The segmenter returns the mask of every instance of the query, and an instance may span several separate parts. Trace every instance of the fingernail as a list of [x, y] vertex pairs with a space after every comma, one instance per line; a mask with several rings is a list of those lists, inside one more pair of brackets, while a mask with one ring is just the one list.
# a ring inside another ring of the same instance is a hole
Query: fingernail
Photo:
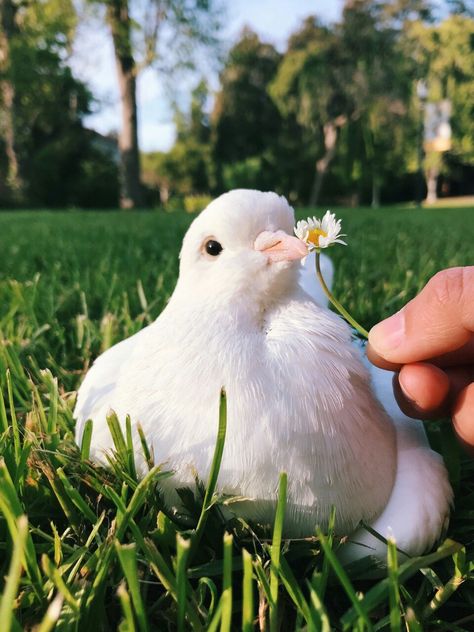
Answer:
[[401, 310], [387, 319], [376, 325], [369, 331], [369, 341], [373, 349], [378, 353], [383, 356], [388, 352], [395, 350], [401, 343], [405, 334], [405, 318], [404, 311]]
[[415, 397], [410, 392], [409, 387], [404, 383], [405, 381], [402, 374], [398, 374], [398, 382], [401, 390], [406, 399], [412, 404], [416, 406], [418, 406], [418, 402], [417, 402]]

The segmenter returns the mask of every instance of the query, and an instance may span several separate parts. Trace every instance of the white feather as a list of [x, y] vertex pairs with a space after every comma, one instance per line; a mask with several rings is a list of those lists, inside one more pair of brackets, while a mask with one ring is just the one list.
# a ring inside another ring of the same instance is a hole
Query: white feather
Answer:
[[[294, 220], [292, 208], [277, 194], [238, 190], [217, 198], [192, 224], [183, 242], [179, 281], [167, 307], [153, 324], [98, 357], [79, 390], [76, 411], [78, 441], [87, 418], [93, 418], [92, 457], [100, 461], [112, 442], [105, 418], [111, 407], [122, 422], [129, 413], [135, 426], [140, 421], [157, 460], [176, 471], [166, 490], [168, 503], [176, 503], [175, 487], [193, 484], [195, 472], [206, 481], [215, 445], [220, 388], [226, 387], [228, 402], [228, 430], [219, 481], [220, 491], [248, 498], [231, 506], [242, 517], [270, 524], [273, 520], [279, 472], [288, 471], [288, 509], [285, 522], [285, 537], [313, 535], [315, 523], [325, 527], [333, 504], [336, 508], [338, 533], [350, 534], [361, 520], [383, 528], [394, 525], [408, 551], [429, 546], [438, 537], [452, 497], [444, 469], [427, 446], [423, 431], [412, 433], [393, 405], [393, 394], [380, 391], [383, 380], [375, 384], [394, 421], [387, 415], [371, 390], [369, 374], [351, 340], [350, 329], [340, 318], [322, 306], [326, 302], [307, 267], [301, 273], [298, 285], [298, 264], [285, 262], [269, 265], [263, 254], [254, 250], [253, 244], [259, 232], [283, 230], [291, 234]], [[209, 236], [222, 242], [225, 250], [213, 260], [203, 255], [202, 245]], [[331, 263], [325, 260], [325, 278], [332, 275]], [[137, 446], [137, 460], [143, 471], [143, 458]], [[411, 522], [407, 524], [405, 510], [409, 507]], [[412, 451], [416, 451], [417, 461], [411, 466]], [[431, 490], [439, 482], [438, 491]]]
[[[328, 298], [324, 292], [316, 276], [315, 267], [315, 253], [313, 250], [301, 264], [299, 272], [299, 284], [304, 291], [311, 296], [316, 303], [322, 307], [328, 307]], [[333, 265], [329, 257], [324, 254], [320, 254], [320, 262], [321, 272], [327, 286], [331, 288], [333, 283], [334, 271]]]

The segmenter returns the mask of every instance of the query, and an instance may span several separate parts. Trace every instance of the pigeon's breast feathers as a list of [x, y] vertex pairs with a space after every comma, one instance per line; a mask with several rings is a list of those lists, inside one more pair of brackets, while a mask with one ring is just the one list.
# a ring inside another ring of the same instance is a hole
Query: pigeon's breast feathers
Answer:
[[282, 469], [288, 471], [288, 512], [285, 523], [293, 534], [311, 534], [314, 523], [327, 524], [330, 508], [335, 505], [340, 524], [349, 529], [376, 516], [385, 505], [392, 489], [396, 465], [394, 428], [371, 393], [368, 377], [351, 342], [350, 328], [334, 314], [320, 307], [298, 284], [298, 260], [308, 255], [307, 244], [293, 236], [294, 213], [284, 198], [272, 193], [237, 189], [216, 199], [193, 221], [182, 244], [179, 281], [169, 303], [157, 320], [120, 347], [115, 347], [102, 355], [88, 374], [79, 394], [76, 416], [82, 426], [89, 416], [96, 421], [91, 452], [98, 459], [100, 451], [111, 447], [110, 433], [104, 418], [110, 407], [122, 421], [129, 415], [133, 423], [140, 422], [158, 463], [166, 461], [177, 474], [171, 486], [192, 485], [196, 471], [206, 481], [215, 447], [215, 429], [221, 387], [227, 391], [227, 429], [225, 450], [219, 476], [220, 488], [226, 493], [253, 498], [254, 519], [272, 522], [274, 510], [276, 481]]
[[193, 222], [184, 239], [180, 257], [180, 276], [172, 301], [184, 301], [216, 309], [231, 309], [236, 305], [251, 311], [261, 309], [269, 300], [273, 300], [297, 283], [297, 267], [293, 263], [308, 253], [305, 244], [293, 236], [294, 212], [285, 199], [272, 192], [265, 193], [249, 190], [235, 190], [220, 197], [209, 205]]

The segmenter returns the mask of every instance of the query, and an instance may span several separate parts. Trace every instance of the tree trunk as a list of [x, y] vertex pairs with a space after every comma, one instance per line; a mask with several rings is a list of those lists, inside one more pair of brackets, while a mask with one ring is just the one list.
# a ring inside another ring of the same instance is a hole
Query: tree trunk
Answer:
[[128, 0], [107, 0], [107, 17], [111, 30], [113, 40], [116, 65], [120, 90], [122, 115], [122, 125], [119, 137], [119, 144], [121, 164], [120, 173], [121, 177], [120, 206], [125, 209], [135, 208], [143, 205], [142, 190], [140, 179], [140, 163], [138, 141], [136, 91], [136, 66], [132, 48], [131, 33], [131, 23], [128, 5]]
[[20, 167], [19, 154], [16, 142], [16, 110], [15, 89], [11, 76], [11, 40], [17, 34], [16, 15], [16, 7], [11, 0], [0, 0], [0, 100], [1, 104], [0, 115], [0, 137], [4, 143], [7, 162], [7, 171], [5, 181], [7, 191], [14, 202], [21, 202], [23, 197], [23, 184], [20, 173]]
[[309, 201], [309, 205], [312, 207], [317, 205], [322, 187], [323, 181], [329, 166], [335, 154], [338, 132], [336, 122], [332, 121], [323, 126], [324, 141], [325, 153], [323, 157], [316, 162], [316, 173]]
[[427, 191], [426, 202], [430, 204], [437, 202], [437, 185], [439, 173], [439, 169], [436, 167], [431, 167], [427, 169], [426, 177]]
[[372, 179], [372, 195], [371, 206], [374, 210], [375, 209], [380, 207], [380, 182], [376, 175], [374, 175]]

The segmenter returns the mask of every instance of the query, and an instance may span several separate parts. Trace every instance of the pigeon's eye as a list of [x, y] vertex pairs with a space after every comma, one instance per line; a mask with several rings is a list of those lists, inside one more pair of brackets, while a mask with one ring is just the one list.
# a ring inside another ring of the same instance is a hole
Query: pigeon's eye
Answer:
[[205, 244], [205, 250], [207, 254], [214, 257], [219, 255], [223, 249], [222, 245], [218, 242], [218, 241], [210, 239], [212, 240], [208, 240]]

